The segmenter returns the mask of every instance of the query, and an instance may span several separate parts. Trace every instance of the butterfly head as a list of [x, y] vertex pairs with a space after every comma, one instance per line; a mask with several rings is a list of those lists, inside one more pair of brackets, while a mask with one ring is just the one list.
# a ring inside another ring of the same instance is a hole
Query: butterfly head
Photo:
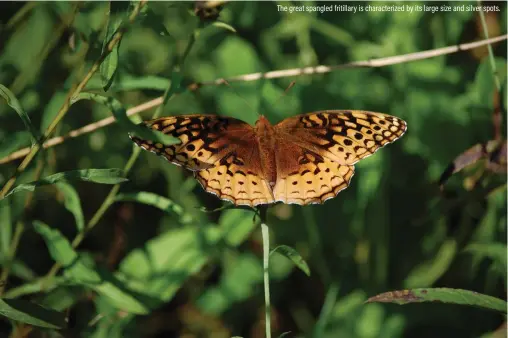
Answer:
[[255, 125], [255, 127], [259, 129], [260, 128], [267, 128], [271, 127], [271, 123], [269, 121], [264, 115], [260, 115], [260, 116], [256, 122]]
[[273, 134], [273, 127], [267, 118], [262, 115], [260, 115], [259, 119], [256, 121], [255, 128], [257, 135], [264, 137], [268, 136], [268, 134]]

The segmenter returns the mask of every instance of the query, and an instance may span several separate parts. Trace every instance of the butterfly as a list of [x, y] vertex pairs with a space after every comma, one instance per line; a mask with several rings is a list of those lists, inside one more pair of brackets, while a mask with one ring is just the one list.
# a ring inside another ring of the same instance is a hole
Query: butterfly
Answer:
[[303, 205], [321, 203], [336, 196], [340, 191], [348, 187], [354, 172], [354, 166], [358, 161], [371, 155], [386, 144], [393, 142], [402, 136], [407, 128], [406, 122], [396, 117], [380, 113], [354, 110], [328, 110], [293, 116], [273, 125], [263, 116], [259, 117], [254, 127], [238, 119], [214, 115], [186, 115], [165, 117], [143, 122], [145, 126], [179, 138], [182, 143], [174, 145], [166, 145], [132, 136], [132, 140], [140, 147], [163, 157], [172, 163], [193, 171], [195, 177], [206, 191], [234, 204], [252, 206], [279, 202]]

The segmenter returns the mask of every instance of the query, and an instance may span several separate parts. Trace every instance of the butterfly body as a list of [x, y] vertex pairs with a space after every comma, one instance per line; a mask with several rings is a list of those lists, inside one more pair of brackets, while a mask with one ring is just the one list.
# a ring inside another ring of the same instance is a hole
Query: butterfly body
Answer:
[[294, 116], [273, 125], [263, 116], [259, 118], [254, 127], [238, 119], [212, 115], [187, 115], [167, 117], [144, 122], [146, 126], [179, 138], [182, 144], [166, 145], [131, 137], [136, 144], [192, 171], [205, 190], [235, 204], [252, 206], [280, 202], [304, 205], [324, 202], [333, 197], [348, 186], [354, 171], [354, 164], [402, 136], [406, 129], [406, 123], [401, 119], [385, 114], [353, 110], [349, 111], [324, 111]]
[[276, 134], [274, 129], [270, 122], [262, 115], [257, 121], [254, 129], [256, 134], [257, 146], [259, 150], [261, 166], [265, 177], [268, 179], [268, 182], [271, 187], [275, 186], [277, 178], [276, 157], [275, 147], [276, 145]]

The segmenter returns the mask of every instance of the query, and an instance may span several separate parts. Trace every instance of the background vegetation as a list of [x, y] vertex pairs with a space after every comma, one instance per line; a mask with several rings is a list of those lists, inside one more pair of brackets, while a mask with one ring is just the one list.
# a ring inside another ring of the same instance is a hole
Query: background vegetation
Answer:
[[[485, 13], [485, 25], [477, 12], [364, 12], [287, 13], [277, 11], [277, 5], [296, 5], [300, 3], [234, 2], [204, 11], [194, 2], [148, 2], [134, 19], [137, 3], [95, 2], [13, 2], [0, 5], [0, 82], [15, 96], [37, 132], [44, 134], [68, 97], [108, 47], [107, 43], [119, 27], [124, 36], [83, 90], [113, 98], [119, 101], [82, 100], [72, 105], [52, 135], [62, 135], [111, 115], [111, 107], [119, 117], [123, 108], [134, 107], [166, 93], [167, 101], [160, 114], [217, 113], [254, 123], [260, 112], [274, 122], [299, 113], [325, 109], [359, 109], [389, 113], [408, 121], [408, 132], [398, 141], [358, 164], [351, 186], [323, 205], [305, 206], [274, 205], [268, 211], [272, 247], [283, 244], [295, 248], [310, 265], [310, 278], [280, 254], [271, 255], [272, 331], [293, 336], [338, 337], [487, 337], [504, 335], [505, 315], [479, 308], [437, 303], [409, 304], [363, 303], [370, 297], [388, 291], [409, 288], [445, 287], [466, 289], [506, 299], [506, 172], [491, 169], [503, 156], [488, 154], [489, 161], [480, 161], [452, 176], [440, 191], [438, 181], [451, 162], [472, 146], [506, 138], [506, 41], [493, 45], [490, 59], [487, 47], [385, 67], [343, 69], [326, 74], [232, 83], [228, 86], [204, 85], [197, 89], [189, 84], [251, 73], [319, 65], [332, 65], [422, 51], [496, 36], [506, 33], [506, 2], [496, 2], [501, 11]], [[68, 170], [123, 168], [128, 181], [117, 186], [123, 172], [111, 170], [85, 173], [94, 183], [76, 179], [13, 194], [0, 202], [0, 252], [3, 286], [2, 314], [17, 321], [1, 320], [0, 336], [129, 337], [264, 337], [264, 311], [261, 231], [252, 210], [231, 208], [208, 212], [227, 204], [204, 192], [190, 174], [152, 154], [135, 150], [127, 135], [130, 125], [125, 121], [92, 132], [38, 153], [13, 186]], [[2, 97], [0, 105], [0, 158], [32, 144], [30, 132]], [[0, 185], [6, 184], [21, 160], [0, 164]], [[65, 327], [54, 313], [25, 307], [33, 303], [65, 314], [68, 323]], [[282, 100], [281, 95], [293, 79], [297, 83]], [[142, 120], [152, 117], [156, 108], [141, 113]], [[431, 3], [435, 5], [479, 4], [475, 2]], [[23, 317], [17, 312], [37, 314]], [[221, 13], [217, 23], [214, 10]]]

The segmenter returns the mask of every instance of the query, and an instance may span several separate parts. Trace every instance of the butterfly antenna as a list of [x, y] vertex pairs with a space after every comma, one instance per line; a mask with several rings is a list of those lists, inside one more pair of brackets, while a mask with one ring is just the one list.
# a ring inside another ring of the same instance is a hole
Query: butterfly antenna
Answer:
[[226, 85], [230, 87], [237, 95], [239, 97], [243, 100], [250, 109], [254, 111], [259, 115], [259, 114], [256, 109], [254, 109], [250, 103], [241, 95], [238, 92], [234, 87], [230, 85], [228, 81], [224, 79], [222, 82]]
[[292, 81], [285, 90], [283, 94], [281, 94], [281, 95], [277, 100], [274, 105], [274, 106], [279, 103], [281, 99], [285, 97], [289, 91], [296, 83], [296, 81]]

